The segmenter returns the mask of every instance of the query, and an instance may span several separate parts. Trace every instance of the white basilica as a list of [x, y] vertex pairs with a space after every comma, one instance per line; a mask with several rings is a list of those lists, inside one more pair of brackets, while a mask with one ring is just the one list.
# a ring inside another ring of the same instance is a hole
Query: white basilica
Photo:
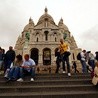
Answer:
[[60, 39], [63, 38], [69, 45], [71, 53], [70, 60], [70, 62], [74, 60], [77, 61], [76, 57], [77, 53], [81, 50], [77, 47], [77, 45], [73, 36], [71, 36], [71, 33], [68, 28], [63, 22], [63, 19], [60, 19], [59, 23], [57, 25], [54, 21], [54, 20], [51, 15], [48, 14], [48, 10], [49, 9], [45, 8], [44, 14], [40, 17], [37, 23], [38, 24], [34, 24], [34, 22], [30, 17], [29, 22], [26, 26], [25, 26], [21, 34], [18, 38], [16, 42], [15, 48], [16, 54], [22, 54], [20, 55], [29, 54], [32, 59], [34, 59], [37, 65], [54, 65], [55, 61], [55, 49], [59, 46], [60, 42]]

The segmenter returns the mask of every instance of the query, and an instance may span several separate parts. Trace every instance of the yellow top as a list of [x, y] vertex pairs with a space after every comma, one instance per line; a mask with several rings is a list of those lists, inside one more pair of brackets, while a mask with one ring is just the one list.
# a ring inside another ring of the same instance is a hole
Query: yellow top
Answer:
[[66, 43], [62, 43], [64, 44], [60, 44], [60, 53], [62, 54], [68, 50], [68, 44]]

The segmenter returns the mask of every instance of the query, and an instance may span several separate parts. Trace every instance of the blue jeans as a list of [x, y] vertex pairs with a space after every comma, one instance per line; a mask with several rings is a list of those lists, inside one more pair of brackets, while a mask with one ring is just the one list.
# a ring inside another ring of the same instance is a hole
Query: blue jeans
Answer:
[[94, 60], [90, 60], [89, 62], [91, 67], [92, 67], [93, 71], [95, 67], [95, 61]]
[[85, 61], [82, 60], [80, 61], [82, 65], [82, 71], [83, 73], [87, 73], [87, 66]]
[[17, 79], [19, 76], [20, 68], [16, 66], [15, 66], [11, 68], [8, 74], [8, 78], [13, 79], [11, 78]]
[[57, 59], [56, 62], [56, 67], [57, 65], [56, 70], [55, 74], [56, 72], [57, 74], [60, 67], [61, 60]]
[[67, 73], [70, 73], [70, 68], [69, 57], [64, 55], [63, 53], [61, 56], [62, 61], [63, 71], [65, 71], [65, 62], [66, 60], [67, 68]]
[[6, 72], [6, 70], [10, 68], [10, 66], [13, 61], [9, 60], [7, 60], [6, 62], [5, 60], [4, 68], [4, 72]]
[[24, 68], [20, 68], [20, 76], [19, 74], [20, 78], [24, 78], [25, 75], [30, 74], [33, 79], [35, 75], [35, 68], [30, 68], [28, 72], [28, 69]]

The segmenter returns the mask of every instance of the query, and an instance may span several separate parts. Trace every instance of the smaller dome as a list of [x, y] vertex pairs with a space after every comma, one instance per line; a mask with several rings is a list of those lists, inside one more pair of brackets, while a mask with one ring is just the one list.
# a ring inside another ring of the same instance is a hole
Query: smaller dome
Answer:
[[64, 24], [62, 26], [65, 30], [69, 31], [68, 27]]
[[34, 23], [32, 19], [31, 18], [30, 16], [29, 23], [30, 24], [34, 26]]
[[29, 28], [29, 24], [28, 24], [24, 27], [24, 31], [27, 31]]
[[59, 28], [64, 28], [64, 29], [69, 31], [68, 27], [63, 23], [63, 19], [61, 18], [58, 24]]
[[34, 23], [32, 19], [30, 17], [29, 22], [24, 28], [25, 32], [26, 31], [30, 28], [33, 28], [34, 27]]

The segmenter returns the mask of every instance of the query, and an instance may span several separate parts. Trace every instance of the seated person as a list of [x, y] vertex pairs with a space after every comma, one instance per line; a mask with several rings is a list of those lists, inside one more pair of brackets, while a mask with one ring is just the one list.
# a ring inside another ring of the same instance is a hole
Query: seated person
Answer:
[[23, 82], [21, 81], [23, 81], [24, 74], [30, 73], [31, 75], [31, 81], [34, 81], [35, 71], [35, 64], [34, 60], [31, 59], [27, 53], [24, 57], [25, 61], [24, 59], [22, 66], [20, 68], [20, 77], [17, 81]]
[[21, 65], [22, 67], [23, 59], [22, 61], [22, 56], [20, 54], [16, 56], [16, 60], [13, 64], [13, 67], [12, 65], [8, 73], [8, 78], [7, 76], [8, 80], [8, 81], [13, 80], [17, 80], [19, 76], [19, 72], [20, 70], [19, 69]]

